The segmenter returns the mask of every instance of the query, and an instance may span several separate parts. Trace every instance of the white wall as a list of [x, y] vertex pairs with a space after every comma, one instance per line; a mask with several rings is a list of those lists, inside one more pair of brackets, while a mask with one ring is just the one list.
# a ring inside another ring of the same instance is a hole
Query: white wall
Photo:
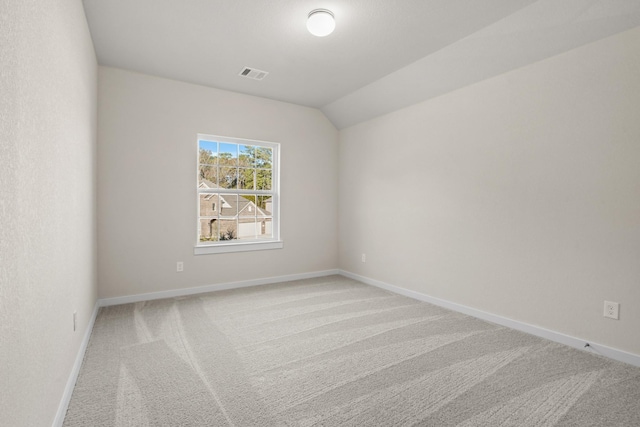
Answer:
[[[100, 66], [99, 76], [98, 185], [99, 294], [101, 298], [115, 297], [319, 271], [337, 268], [337, 131], [319, 110]], [[197, 133], [271, 141], [281, 143], [281, 234], [285, 249], [263, 251], [195, 256], [193, 252], [197, 229], [195, 183]], [[184, 272], [176, 273], [176, 261], [184, 261]]]
[[[339, 258], [341, 269], [390, 284], [640, 355], [640, 52], [640, 29], [635, 29], [347, 129], [340, 132]], [[604, 299], [621, 302], [620, 321], [602, 318]], [[361, 252], [367, 254], [367, 263], [360, 262]]]
[[[95, 55], [80, 0], [2, 0], [0, 4], [0, 426], [46, 426], [52, 423], [96, 301], [95, 165], [97, 70]], [[78, 331], [73, 332], [73, 313], [78, 310]]]

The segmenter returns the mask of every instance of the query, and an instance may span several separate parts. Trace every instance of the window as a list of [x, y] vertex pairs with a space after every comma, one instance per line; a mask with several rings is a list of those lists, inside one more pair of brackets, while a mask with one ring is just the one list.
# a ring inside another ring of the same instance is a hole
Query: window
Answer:
[[279, 144], [275, 143], [206, 135], [198, 135], [198, 151], [197, 186], [198, 206], [196, 254], [245, 251], [283, 248], [279, 236]]

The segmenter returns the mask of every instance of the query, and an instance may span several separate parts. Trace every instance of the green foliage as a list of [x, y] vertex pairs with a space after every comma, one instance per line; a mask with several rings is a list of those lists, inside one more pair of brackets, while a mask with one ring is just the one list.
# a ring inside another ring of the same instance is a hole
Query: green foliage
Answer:
[[200, 148], [199, 151], [199, 163], [202, 165], [215, 165], [216, 163], [216, 155], [211, 152], [211, 151], [204, 149]]
[[[222, 152], [224, 153], [219, 153], [218, 160], [218, 164], [221, 166], [235, 166], [236, 164], [236, 159], [232, 157], [232, 154], [227, 152]], [[216, 157], [215, 155], [214, 158]]]
[[272, 170], [273, 152], [271, 148], [256, 146], [241, 146], [242, 148], [238, 158], [233, 157], [233, 153], [225, 152], [219, 153], [200, 148], [199, 153], [199, 171], [200, 177], [224, 188], [256, 190], [272, 190]]
[[264, 147], [256, 147], [255, 160], [255, 164], [256, 168], [268, 169], [272, 169], [272, 149]]
[[233, 167], [224, 166], [220, 166], [218, 170], [218, 180], [217, 184], [223, 188], [237, 188], [238, 177], [237, 172], [238, 174], [237, 168]]
[[251, 168], [240, 168], [238, 175], [238, 189], [254, 189], [255, 181], [255, 170]]
[[239, 156], [238, 163], [240, 167], [254, 167], [255, 163], [255, 151], [256, 147], [252, 146], [244, 146]]

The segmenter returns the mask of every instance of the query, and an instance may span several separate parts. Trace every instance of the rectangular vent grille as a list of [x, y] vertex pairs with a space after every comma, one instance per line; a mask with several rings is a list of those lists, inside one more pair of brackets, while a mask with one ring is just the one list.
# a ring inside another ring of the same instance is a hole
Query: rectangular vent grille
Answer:
[[248, 78], [255, 80], [263, 80], [269, 73], [265, 71], [259, 70], [254, 68], [244, 67], [240, 73], [239, 74], [240, 76]]

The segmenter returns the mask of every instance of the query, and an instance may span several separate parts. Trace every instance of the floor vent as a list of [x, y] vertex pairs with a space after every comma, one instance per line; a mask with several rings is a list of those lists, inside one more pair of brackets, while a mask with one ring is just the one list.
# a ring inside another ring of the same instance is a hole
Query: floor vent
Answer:
[[256, 80], [263, 80], [269, 73], [265, 71], [259, 70], [254, 68], [244, 67], [239, 74], [240, 76], [245, 77]]

